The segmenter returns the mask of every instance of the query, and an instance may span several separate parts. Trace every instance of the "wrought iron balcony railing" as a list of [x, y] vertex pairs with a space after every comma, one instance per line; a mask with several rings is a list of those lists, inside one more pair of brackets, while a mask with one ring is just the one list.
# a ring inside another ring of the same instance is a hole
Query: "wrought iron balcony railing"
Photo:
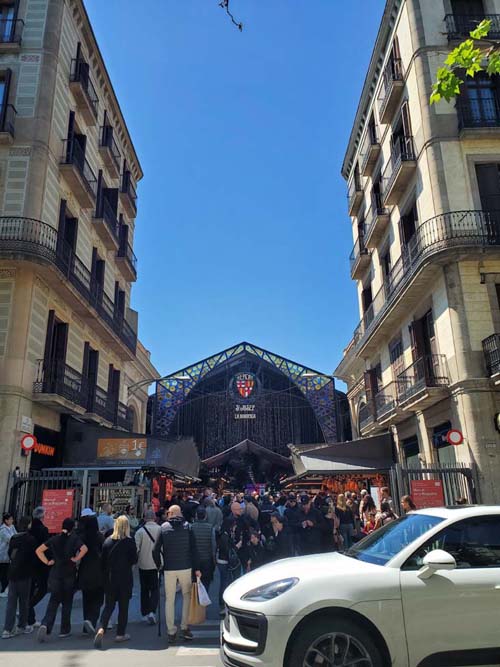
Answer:
[[19, 44], [22, 38], [22, 34], [24, 27], [24, 21], [20, 19], [0, 19], [0, 43], [5, 44], [12, 44], [14, 43]]
[[378, 96], [379, 114], [382, 118], [384, 114], [394, 88], [395, 82], [402, 82], [404, 79], [404, 70], [401, 58], [397, 58], [391, 57], [388, 62], [381, 77], [381, 87]]
[[121, 257], [127, 259], [134, 273], [137, 274], [137, 258], [134, 253], [132, 248], [128, 242], [122, 240], [118, 252], [118, 257]]
[[96, 386], [89, 391], [89, 402], [87, 408], [87, 412], [96, 414], [112, 423], [114, 422], [114, 409], [112, 403], [109, 399], [109, 394], [98, 386]]
[[449, 382], [446, 370], [446, 356], [437, 354], [433, 354], [420, 357], [397, 376], [397, 397], [400, 404], [410, 399], [426, 388], [431, 387], [447, 386]]
[[63, 362], [59, 361], [52, 363], [47, 363], [43, 360], [39, 360], [36, 378], [33, 385], [33, 393], [38, 394], [55, 394], [81, 407], [86, 408], [88, 397], [88, 386], [85, 378], [77, 371], [70, 366]]
[[133, 185], [131, 176], [130, 171], [126, 170], [123, 174], [121, 188], [121, 192], [128, 196], [134, 208], [136, 208], [136, 204], [137, 196], [135, 189]]
[[393, 185], [404, 162], [411, 162], [416, 160], [413, 137], [409, 136], [402, 136], [397, 138], [391, 149], [391, 155], [389, 161], [384, 169], [382, 181], [383, 187], [383, 196], [384, 202]]
[[350, 261], [351, 273], [352, 275], [355, 271], [359, 262], [362, 257], [369, 257], [370, 253], [369, 249], [365, 246], [363, 237], [361, 237], [356, 240], [353, 249], [350, 255]]
[[362, 197], [363, 192], [360, 175], [356, 170], [349, 184], [348, 193], [348, 209], [350, 214], [354, 210]]
[[418, 226], [412, 239], [403, 249], [403, 253], [395, 263], [380, 289], [375, 295], [369, 309], [354, 332], [354, 344], [357, 349], [364, 344], [382, 318], [425, 262], [442, 252], [456, 248], [482, 248], [500, 246], [500, 211], [498, 214], [480, 211], [457, 211], [439, 215], [424, 222]]
[[105, 222], [109, 230], [114, 238], [118, 241], [119, 239], [119, 228], [120, 226], [116, 216], [116, 214], [108, 200], [104, 196], [101, 201], [98, 209], [96, 212], [96, 218], [102, 218]]
[[72, 59], [71, 63], [70, 82], [75, 82], [80, 83], [86, 95], [96, 119], [98, 114], [98, 96], [90, 77], [90, 68], [88, 64], [81, 56], [79, 59]]
[[368, 162], [371, 158], [373, 151], [381, 147], [377, 127], [371, 124], [367, 129], [363, 141], [360, 153], [360, 171], [364, 174]]
[[457, 104], [457, 110], [460, 130], [478, 128], [500, 127], [500, 105], [495, 97], [490, 99], [460, 100]]
[[500, 334], [495, 333], [482, 341], [483, 350], [487, 371], [490, 377], [499, 373], [500, 373]]
[[78, 141], [73, 139], [69, 140], [65, 140], [63, 149], [62, 164], [70, 164], [76, 166], [89, 192], [95, 197], [97, 196], [97, 179], [88, 161], [85, 156], [85, 152]]
[[374, 407], [371, 403], [367, 403], [360, 406], [358, 420], [360, 429], [363, 430], [375, 422], [376, 418]]
[[55, 228], [38, 220], [26, 218], [16, 218], [0, 217], [0, 252], [17, 253], [44, 259], [55, 266], [90, 305], [95, 308], [100, 316], [129, 349], [135, 353], [137, 340], [137, 334], [102, 289], [93, 279], [90, 271], [66, 242], [59, 237]]
[[397, 394], [397, 382], [392, 382], [380, 389], [375, 396], [375, 407], [378, 421], [396, 409], [398, 397]]
[[366, 215], [367, 222], [365, 232], [365, 239], [369, 238], [380, 217], [389, 215], [389, 210], [383, 205], [381, 193], [372, 193], [371, 201], [371, 205]]
[[129, 408], [124, 404], [119, 401], [117, 407], [116, 424], [118, 427], [128, 431], [131, 431], [133, 427], [132, 422], [132, 414]]
[[114, 137], [114, 128], [109, 125], [105, 125], [101, 127], [100, 146], [103, 147], [108, 148], [113, 159], [115, 166], [119, 172], [120, 166], [121, 154], [118, 146]]
[[491, 21], [491, 27], [487, 38], [496, 40], [500, 38], [500, 15], [496, 14], [471, 15], [459, 15], [449, 14], [444, 17], [448, 36], [448, 40], [452, 41], [469, 37], [471, 31], [473, 31], [482, 21], [486, 19]]

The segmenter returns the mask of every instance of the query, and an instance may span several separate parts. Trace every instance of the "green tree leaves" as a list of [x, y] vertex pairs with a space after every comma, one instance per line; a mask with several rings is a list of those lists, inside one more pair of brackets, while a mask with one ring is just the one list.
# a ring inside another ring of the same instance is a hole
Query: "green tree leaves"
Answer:
[[[484, 19], [470, 34], [470, 38], [466, 39], [450, 52], [445, 61], [443, 66], [437, 70], [436, 81], [433, 85], [430, 100], [431, 105], [437, 103], [443, 99], [449, 102], [460, 94], [460, 87], [464, 80], [461, 76], [465, 75], [473, 77], [479, 72], [485, 71], [488, 75], [500, 74], [500, 41], [486, 40], [491, 28], [491, 20]], [[486, 45], [477, 43], [485, 40], [489, 43]]]

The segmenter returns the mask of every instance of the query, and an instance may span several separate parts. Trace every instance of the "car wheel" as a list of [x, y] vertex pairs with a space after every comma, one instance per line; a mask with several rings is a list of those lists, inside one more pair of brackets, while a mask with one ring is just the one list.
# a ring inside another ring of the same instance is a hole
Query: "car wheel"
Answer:
[[299, 633], [289, 651], [289, 667], [347, 667], [352, 665], [358, 667], [383, 667], [382, 657], [380, 652], [369, 633], [351, 621], [333, 617], [320, 619], [317, 618], [306, 625]]

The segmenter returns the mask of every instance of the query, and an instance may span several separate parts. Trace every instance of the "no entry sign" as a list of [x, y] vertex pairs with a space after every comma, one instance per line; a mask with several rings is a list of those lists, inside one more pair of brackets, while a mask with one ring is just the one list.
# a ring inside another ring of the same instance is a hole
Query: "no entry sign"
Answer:
[[463, 443], [463, 436], [462, 432], [456, 429], [452, 429], [447, 432], [446, 437], [447, 442], [451, 445], [457, 446]]
[[21, 446], [24, 451], [27, 452], [31, 451], [36, 445], [37, 444], [37, 440], [35, 436], [29, 434], [22, 437], [21, 442]]

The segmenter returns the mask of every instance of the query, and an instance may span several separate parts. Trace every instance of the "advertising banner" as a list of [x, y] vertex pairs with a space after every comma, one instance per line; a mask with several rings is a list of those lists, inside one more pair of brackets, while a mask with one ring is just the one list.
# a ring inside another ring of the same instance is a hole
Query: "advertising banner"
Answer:
[[410, 480], [411, 496], [418, 510], [431, 507], [441, 507], [445, 505], [445, 503], [442, 480]]
[[74, 493], [74, 489], [52, 490], [44, 489], [42, 496], [42, 505], [45, 509], [45, 513], [44, 522], [50, 533], [61, 533], [62, 523], [65, 518], [73, 517]]

